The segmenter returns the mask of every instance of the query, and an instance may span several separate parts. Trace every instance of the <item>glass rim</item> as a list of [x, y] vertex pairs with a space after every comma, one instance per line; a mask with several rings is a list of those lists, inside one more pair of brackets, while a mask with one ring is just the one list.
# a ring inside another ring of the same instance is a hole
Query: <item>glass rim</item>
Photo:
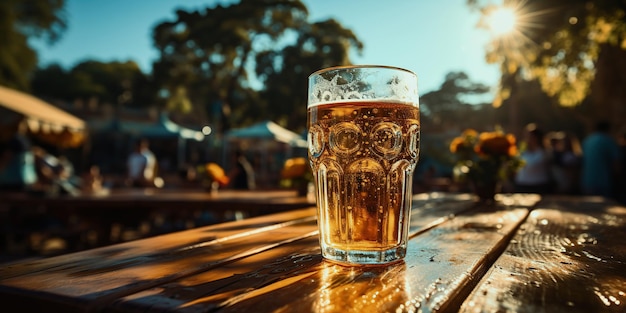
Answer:
[[382, 69], [397, 70], [405, 72], [413, 75], [417, 77], [416, 73], [412, 71], [405, 68], [395, 66], [385, 65], [367, 64], [362, 65], [348, 65], [334, 66], [320, 69], [316, 71], [309, 75], [309, 79], [314, 76], [327, 72], [339, 70], [360, 69], [365, 69], [369, 68], [374, 69]]

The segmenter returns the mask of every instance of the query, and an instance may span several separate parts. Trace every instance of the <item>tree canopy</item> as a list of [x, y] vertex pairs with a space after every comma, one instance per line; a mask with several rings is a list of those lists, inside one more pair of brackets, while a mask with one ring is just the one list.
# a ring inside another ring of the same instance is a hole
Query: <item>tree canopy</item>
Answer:
[[65, 4], [65, 0], [32, 0], [28, 1], [16, 0], [2, 0], [0, 6], [0, 84], [17, 89], [28, 90], [30, 82], [30, 75], [37, 66], [37, 53], [28, 45], [28, 39], [34, 37], [43, 37], [51, 44], [55, 42], [66, 28], [66, 19], [62, 10]]
[[463, 72], [451, 72], [446, 75], [445, 80], [438, 90], [432, 91], [421, 96], [420, 103], [423, 119], [423, 123], [427, 124], [433, 130], [437, 129], [441, 130], [454, 129], [461, 130], [465, 128], [476, 128], [481, 125], [493, 125], [493, 121], [485, 114], [486, 103], [471, 104], [468, 100], [469, 97], [484, 95], [490, 91], [489, 87], [480, 83], [473, 82], [467, 74]]
[[[154, 42], [161, 55], [153, 66], [153, 74], [164, 101], [173, 96], [179, 99], [183, 94], [188, 97], [195, 112], [211, 115], [217, 112], [221, 117], [212, 116], [209, 120], [218, 121], [222, 130], [227, 130], [234, 124], [251, 122], [251, 118], [263, 117], [281, 119], [293, 125], [304, 122], [306, 75], [324, 65], [349, 64], [348, 54], [350, 47], [361, 48], [361, 44], [351, 31], [344, 28], [334, 20], [309, 24], [307, 19], [308, 13], [305, 5], [299, 0], [243, 0], [238, 3], [189, 12], [181, 10], [177, 11], [175, 20], [161, 23], [154, 28]], [[269, 97], [262, 100], [259, 94]]]
[[153, 41], [160, 55], [153, 64], [151, 73], [143, 74], [134, 61], [101, 62], [96, 60], [84, 61], [68, 69], [55, 64], [40, 68], [30, 75], [30, 84], [35, 95], [47, 98], [99, 107], [105, 104], [128, 107], [157, 107], [189, 116], [195, 116], [198, 121], [209, 122], [214, 129], [223, 131], [268, 118], [295, 130], [303, 130], [306, 122], [306, 92], [308, 75], [318, 69], [331, 66], [351, 64], [349, 55], [354, 51], [361, 53], [363, 45], [353, 32], [334, 19], [310, 22], [306, 6], [299, 0], [243, 0], [235, 3], [188, 11], [176, 10], [174, 20], [162, 21], [153, 28]]
[[37, 70], [34, 74], [32, 80], [32, 88], [35, 93], [46, 97], [71, 102], [94, 103], [99, 106], [106, 104], [112, 106], [123, 105], [127, 107], [143, 108], [153, 106], [155, 92], [148, 77], [142, 72], [137, 64], [131, 61], [121, 62], [104, 62], [90, 60], [79, 63], [66, 72], [61, 66], [54, 64]]
[[303, 129], [306, 121], [307, 87], [308, 76], [316, 70], [332, 66], [350, 64], [349, 55], [351, 48], [355, 48], [360, 52], [363, 46], [351, 30], [344, 28], [337, 20], [331, 19], [305, 25], [298, 30], [296, 40], [291, 44], [278, 51], [265, 51], [257, 55], [256, 64], [256, 74], [258, 78], [265, 86], [261, 93], [262, 102], [260, 106], [266, 114], [266, 118], [283, 122], [292, 129]]
[[512, 32], [494, 37], [487, 49], [486, 56], [487, 62], [500, 64], [502, 76], [500, 92], [494, 104], [498, 105], [520, 93], [518, 86], [521, 81], [535, 80], [539, 82], [542, 90], [561, 106], [579, 106], [589, 102], [595, 108], [591, 115], [580, 116], [587, 119], [611, 118], [615, 124], [620, 123], [616, 116], [625, 116], [626, 93], [623, 87], [626, 83], [626, 0], [614, 0], [591, 1], [583, 0], [505, 0], [502, 6], [496, 6], [481, 0], [467, 0], [469, 6], [481, 10], [483, 17], [479, 26], [487, 28], [497, 26], [488, 24], [489, 17], [500, 8], [507, 7], [515, 11], [516, 25]]

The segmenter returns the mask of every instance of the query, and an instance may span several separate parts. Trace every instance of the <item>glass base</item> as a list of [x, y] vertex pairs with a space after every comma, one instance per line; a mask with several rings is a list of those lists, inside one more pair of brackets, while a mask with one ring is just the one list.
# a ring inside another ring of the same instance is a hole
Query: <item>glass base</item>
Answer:
[[322, 256], [330, 261], [346, 265], [384, 265], [394, 263], [403, 260], [406, 254], [406, 247], [405, 245], [386, 250], [342, 250], [327, 246], [322, 248]]

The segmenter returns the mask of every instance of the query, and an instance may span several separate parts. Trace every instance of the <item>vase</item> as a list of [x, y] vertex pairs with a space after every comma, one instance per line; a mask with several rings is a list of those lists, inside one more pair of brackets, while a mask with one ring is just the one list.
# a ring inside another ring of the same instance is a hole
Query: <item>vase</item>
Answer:
[[472, 181], [471, 184], [472, 190], [475, 195], [478, 196], [480, 202], [487, 203], [495, 203], [495, 195], [500, 192], [501, 188], [501, 183], [496, 180], [484, 180], [482, 181]]

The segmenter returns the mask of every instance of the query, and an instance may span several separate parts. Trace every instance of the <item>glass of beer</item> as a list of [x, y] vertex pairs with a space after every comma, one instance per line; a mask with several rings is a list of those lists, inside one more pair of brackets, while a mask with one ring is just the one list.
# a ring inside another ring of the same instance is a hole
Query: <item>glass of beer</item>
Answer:
[[394, 67], [369, 65], [336, 67], [319, 70], [308, 77], [308, 154], [314, 177], [321, 250], [326, 259], [343, 264], [386, 264], [402, 260], [406, 254], [411, 206], [413, 172], [418, 160], [420, 133], [419, 101], [416, 75], [408, 70]]

